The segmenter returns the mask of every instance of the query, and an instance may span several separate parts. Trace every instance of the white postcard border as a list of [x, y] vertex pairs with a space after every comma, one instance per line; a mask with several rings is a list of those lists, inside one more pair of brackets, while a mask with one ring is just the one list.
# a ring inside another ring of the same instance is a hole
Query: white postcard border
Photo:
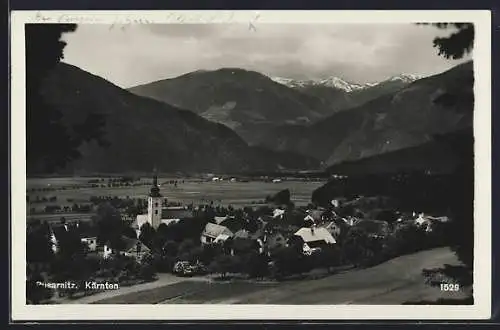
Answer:
[[[374, 319], [448, 320], [487, 319], [491, 313], [491, 12], [484, 10], [445, 10], [385, 11], [359, 10], [352, 11], [129, 11], [16, 11], [11, 13], [11, 186], [11, 291], [12, 321], [63, 320], [281, 320], [367, 320]], [[26, 305], [25, 269], [26, 251], [26, 179], [25, 88], [24, 23], [37, 23], [115, 24], [119, 25], [167, 23], [232, 23], [236, 22], [255, 25], [269, 23], [387, 23], [432, 22], [471, 22], [475, 24], [476, 35], [474, 47], [475, 95], [474, 130], [475, 134], [475, 195], [474, 294], [475, 304], [467, 306], [356, 305], [82, 305]]]

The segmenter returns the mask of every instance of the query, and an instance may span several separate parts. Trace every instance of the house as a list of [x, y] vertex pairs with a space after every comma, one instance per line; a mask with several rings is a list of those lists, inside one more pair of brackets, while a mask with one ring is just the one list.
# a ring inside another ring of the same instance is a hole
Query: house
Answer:
[[336, 239], [338, 239], [342, 231], [342, 228], [340, 224], [336, 221], [332, 221], [330, 222], [323, 227], [328, 230], [332, 236]]
[[89, 251], [93, 252], [97, 250], [97, 237], [93, 236], [95, 237], [83, 237], [81, 238], [81, 242], [87, 245], [89, 250]]
[[343, 220], [345, 224], [350, 227], [353, 226], [360, 221], [360, 219], [350, 216], [348, 216], [344, 218], [341, 218], [342, 222]]
[[201, 240], [201, 244], [208, 244], [217, 243], [225, 240], [234, 235], [227, 227], [220, 225], [212, 223], [207, 223], [203, 232], [202, 231]]
[[437, 224], [447, 223], [451, 221], [450, 220], [449, 218], [445, 216], [439, 217], [435, 217], [427, 215], [424, 215], [424, 213], [420, 213], [416, 219], [414, 220], [414, 224], [421, 228], [425, 229], [426, 232], [431, 232]]
[[304, 227], [295, 232], [294, 236], [302, 237], [303, 245], [303, 252], [306, 254], [310, 254], [316, 251], [329, 244], [335, 244], [336, 240], [335, 239], [326, 228], [322, 227], [315, 228], [314, 226], [309, 228]]
[[170, 207], [166, 207], [162, 209], [162, 214], [161, 221], [162, 223], [172, 221], [178, 221], [184, 219], [192, 218], [195, 216], [194, 215], [193, 211], [188, 208], [184, 206], [172, 206]]
[[236, 239], [236, 238], [245, 239], [250, 238], [250, 234], [247, 230], [243, 229], [241, 229], [236, 232], [233, 237]]
[[215, 216], [214, 219], [215, 223], [218, 224], [219, 224], [224, 221], [228, 219], [230, 217], [226, 215], [227, 216]]
[[139, 240], [123, 236], [121, 238], [122, 247], [114, 249], [110, 247], [110, 243], [109, 242], [103, 246], [103, 250], [101, 252], [104, 259], [109, 258], [113, 254], [118, 254], [131, 257], [138, 259], [142, 258], [142, 256], [151, 250]]
[[277, 208], [273, 212], [273, 218], [276, 219], [283, 219], [285, 212], [285, 210]]
[[286, 236], [279, 232], [275, 232], [271, 234], [265, 234], [261, 237], [256, 239], [256, 240], [260, 247], [259, 249], [259, 253], [267, 252], [268, 256], [274, 250], [282, 247], [286, 247], [287, 245], [287, 241]]
[[317, 210], [308, 210], [306, 211], [306, 215], [304, 219], [304, 221], [310, 221], [317, 224], [323, 220], [323, 217], [324, 211], [319, 209]]

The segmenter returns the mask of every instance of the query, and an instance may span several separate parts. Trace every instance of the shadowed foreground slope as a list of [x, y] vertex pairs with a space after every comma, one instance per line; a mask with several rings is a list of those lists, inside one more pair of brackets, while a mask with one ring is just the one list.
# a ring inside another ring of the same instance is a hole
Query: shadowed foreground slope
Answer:
[[460, 263], [448, 248], [439, 248], [397, 258], [371, 268], [351, 271], [330, 276], [316, 280], [307, 280], [276, 283], [253, 283], [245, 282], [223, 283], [214, 283], [196, 280], [186, 280], [142, 291], [129, 293], [98, 301], [94, 303], [115, 304], [231, 304], [395, 304], [399, 305], [411, 301], [436, 301], [440, 299], [462, 299], [466, 297], [468, 292], [464, 291], [456, 292], [440, 292], [440, 289], [427, 285], [421, 270], [443, 267], [444, 264], [456, 265]]

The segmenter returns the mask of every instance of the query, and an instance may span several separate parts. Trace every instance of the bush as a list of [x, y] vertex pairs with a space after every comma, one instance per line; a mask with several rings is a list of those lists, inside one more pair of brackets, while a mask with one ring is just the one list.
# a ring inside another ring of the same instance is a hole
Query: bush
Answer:
[[419, 227], [413, 224], [409, 224], [396, 229], [390, 236], [388, 239], [387, 250], [388, 248], [387, 254], [391, 256], [400, 256], [406, 254], [413, 253], [424, 249], [428, 247], [428, 237], [426, 232], [424, 228]]
[[27, 304], [39, 304], [44, 301], [52, 298], [54, 293], [52, 289], [46, 288], [37, 284], [37, 281], [44, 282], [43, 277], [39, 274], [33, 274], [26, 282], [26, 296]]
[[291, 247], [285, 247], [277, 249], [272, 256], [273, 265], [272, 272], [274, 277], [278, 279], [291, 275], [297, 274], [301, 274], [311, 270], [313, 265], [311, 264], [310, 259], [295, 249]]
[[337, 245], [333, 244], [329, 246], [324, 248], [323, 248], [317, 253], [313, 254], [313, 258], [315, 259], [315, 266], [321, 268], [326, 268], [328, 272], [331, 272], [331, 268], [341, 265], [341, 250]]
[[214, 259], [208, 268], [209, 272], [221, 274], [220, 275], [221, 278], [225, 278], [228, 273], [236, 273], [241, 272], [242, 268], [242, 263], [240, 258], [236, 256], [232, 256], [223, 254], [221, 254]]
[[247, 254], [243, 259], [243, 271], [253, 278], [261, 278], [269, 274], [268, 263], [268, 258], [264, 255], [257, 253], [253, 252]]
[[356, 266], [370, 266], [375, 264], [384, 259], [384, 238], [379, 238], [368, 233], [367, 231], [360, 228], [352, 228], [348, 233], [344, 241], [342, 248], [342, 258]]
[[143, 280], [148, 281], [154, 280], [156, 276], [154, 269], [154, 267], [150, 264], [145, 263], [140, 266], [139, 271], [138, 277]]

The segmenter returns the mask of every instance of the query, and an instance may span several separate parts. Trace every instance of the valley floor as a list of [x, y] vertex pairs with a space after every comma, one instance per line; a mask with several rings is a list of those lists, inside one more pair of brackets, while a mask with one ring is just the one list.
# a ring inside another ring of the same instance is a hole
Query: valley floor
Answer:
[[313, 280], [297, 280], [282, 282], [213, 282], [206, 278], [180, 278], [165, 274], [160, 274], [160, 279], [154, 282], [102, 293], [72, 301], [70, 303], [85, 304], [89, 303], [106, 304], [395, 304], [399, 305], [406, 302], [435, 301], [439, 299], [465, 299], [469, 294], [470, 288], [464, 288], [457, 292], [441, 292], [439, 287], [432, 287], [426, 283], [422, 273], [423, 269], [441, 268], [445, 265], [459, 265], [457, 258], [448, 248], [439, 248], [396, 258], [372, 268], [353, 270]]

